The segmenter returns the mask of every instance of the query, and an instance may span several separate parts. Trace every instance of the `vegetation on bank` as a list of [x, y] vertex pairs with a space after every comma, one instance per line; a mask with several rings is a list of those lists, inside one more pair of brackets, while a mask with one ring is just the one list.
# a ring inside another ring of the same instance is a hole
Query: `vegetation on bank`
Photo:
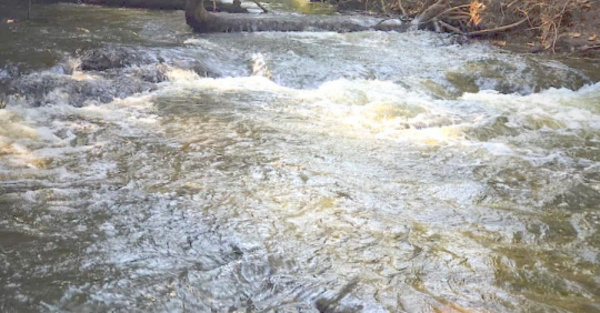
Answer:
[[[600, 57], [600, 6], [597, 0], [303, 0], [307, 1], [327, 1], [343, 9], [349, 2], [354, 4], [351, 8], [377, 12], [392, 16], [400, 15], [417, 23], [419, 28], [461, 34], [473, 37], [495, 38], [498, 45], [520, 45], [530, 51], [576, 52], [584, 55]], [[119, 3], [137, 6], [149, 4], [154, 7], [160, 7], [159, 3], [166, 2], [180, 7], [184, 0], [79, 0], [86, 3], [113, 4]]]
[[[414, 20], [421, 28], [462, 34], [474, 37], [479, 36], [502, 38], [502, 36], [510, 35], [510, 40], [518, 39], [526, 42], [535, 49], [557, 51], [579, 50], [579, 52], [591, 52], [600, 50], [600, 18], [600, 3], [595, 0], [360, 0], [366, 10], [382, 12], [389, 15], [399, 14], [403, 16]], [[342, 7], [349, 1], [341, 0], [338, 5]]]
[[[337, 5], [340, 10], [352, 10], [371, 11], [385, 14], [391, 17], [401, 16], [414, 21], [419, 28], [460, 34], [472, 37], [481, 37], [495, 39], [494, 43], [503, 46], [507, 45], [522, 51], [531, 51], [575, 52], [580, 55], [600, 58], [600, 2], [596, 0], [300, 0], [304, 1], [322, 1]], [[183, 9], [187, 0], [38, 0], [34, 3], [66, 2], [166, 9]], [[7, 0], [3, 7], [22, 6], [28, 2], [20, 0]], [[214, 8], [213, 2], [207, 0], [208, 9]], [[223, 11], [238, 12], [224, 7]]]

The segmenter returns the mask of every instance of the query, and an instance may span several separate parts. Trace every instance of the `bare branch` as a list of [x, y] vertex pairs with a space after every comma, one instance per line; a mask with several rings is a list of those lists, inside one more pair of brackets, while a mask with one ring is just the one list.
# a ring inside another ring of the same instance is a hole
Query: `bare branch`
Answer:
[[482, 35], [483, 34], [499, 32], [507, 30], [518, 26], [524, 23], [529, 19], [525, 18], [520, 21], [514, 23], [499, 27], [491, 29], [487, 29], [478, 31], [475, 31], [467, 33], [468, 36]]
[[462, 34], [464, 33], [459, 29], [458, 28], [451, 25], [441, 20], [439, 21], [438, 21], [443, 27], [453, 32], [453, 33]]
[[250, 0], [253, 2], [265, 13], [266, 13], [270, 12], [257, 0]]

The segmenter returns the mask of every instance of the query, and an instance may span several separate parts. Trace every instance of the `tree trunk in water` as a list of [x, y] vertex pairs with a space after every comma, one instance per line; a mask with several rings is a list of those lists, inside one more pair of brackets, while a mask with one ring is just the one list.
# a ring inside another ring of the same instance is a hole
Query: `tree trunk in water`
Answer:
[[281, 14], [245, 14], [209, 13], [205, 8], [204, 0], [186, 0], [185, 16], [187, 24], [191, 26], [195, 31], [204, 33], [221, 32], [245, 32], [268, 31], [281, 31], [285, 32], [294, 31], [326, 31], [349, 32], [372, 30], [381, 30], [404, 31], [410, 26], [406, 23], [403, 23], [398, 20], [384, 20], [370, 17], [360, 16], [345, 16]]
[[[186, 0], [77, 0], [61, 0], [59, 1], [74, 2], [78, 2], [86, 4], [121, 7], [143, 8], [148, 9], [171, 10], [184, 10], [186, 6]], [[239, 3], [234, 2], [233, 4], [228, 3], [224, 3], [217, 1], [217, 10], [234, 13], [249, 13], [246, 9], [241, 7]], [[209, 10], [213, 8], [213, 4], [211, 0], [208, 4], [207, 2], [205, 7]]]
[[81, 3], [89, 4], [102, 5], [124, 7], [145, 8], [152, 9], [175, 10], [179, 10], [184, 8], [185, 4], [185, 0], [80, 0]]

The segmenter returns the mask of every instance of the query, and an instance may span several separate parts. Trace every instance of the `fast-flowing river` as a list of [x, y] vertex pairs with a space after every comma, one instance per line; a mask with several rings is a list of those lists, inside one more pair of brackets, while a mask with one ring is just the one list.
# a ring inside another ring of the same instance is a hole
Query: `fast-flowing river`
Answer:
[[7, 107], [0, 110], [0, 312], [600, 312], [600, 85], [589, 80], [599, 72], [597, 63], [573, 68], [558, 60], [511, 54], [481, 43], [463, 43], [451, 36], [422, 32], [192, 34], [183, 22], [183, 12], [164, 12], [69, 5], [37, 6], [34, 20], [11, 23], [0, 30], [0, 97]]

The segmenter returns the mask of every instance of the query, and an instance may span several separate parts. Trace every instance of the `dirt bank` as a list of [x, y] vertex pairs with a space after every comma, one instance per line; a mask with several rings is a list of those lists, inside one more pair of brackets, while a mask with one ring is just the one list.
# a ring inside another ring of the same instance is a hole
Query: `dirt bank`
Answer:
[[517, 52], [523, 52], [536, 53], [540, 52], [561, 53], [576, 57], [581, 57], [600, 60], [600, 5], [596, 4], [595, 6], [582, 5], [579, 9], [563, 13], [563, 17], [555, 16], [555, 21], [547, 21], [543, 24], [537, 26], [528, 24], [526, 27], [518, 28], [501, 33], [495, 34], [489, 38], [483, 37], [483, 39], [489, 39], [493, 44], [498, 45]]
[[545, 51], [566, 53], [589, 58], [600, 58], [600, 3], [596, 0], [384, 0], [380, 1], [360, 0], [331, 0], [341, 10], [360, 10], [381, 13], [391, 16], [401, 16], [414, 21], [419, 28], [460, 34], [473, 38], [488, 40], [497, 45], [519, 52], [540, 52]]

